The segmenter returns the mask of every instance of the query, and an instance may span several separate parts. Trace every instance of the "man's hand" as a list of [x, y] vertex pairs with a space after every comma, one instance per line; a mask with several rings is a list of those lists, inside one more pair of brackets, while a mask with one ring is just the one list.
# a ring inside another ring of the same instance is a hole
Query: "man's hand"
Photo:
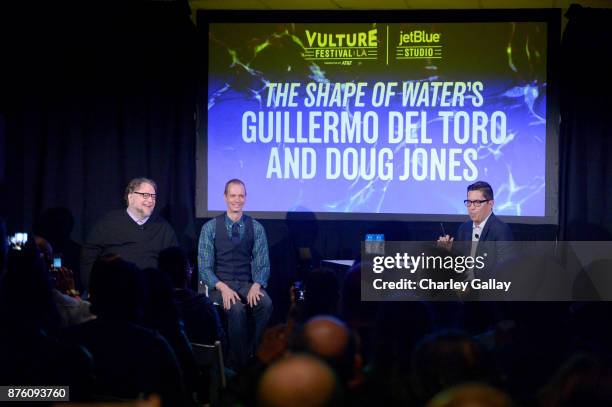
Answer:
[[229, 310], [233, 304], [240, 300], [239, 295], [226, 284], [222, 282], [218, 282], [215, 287], [221, 292], [223, 303], [223, 309]]
[[264, 295], [264, 294], [261, 290], [261, 285], [258, 283], [253, 283], [247, 295], [247, 303], [252, 307], [256, 306], [258, 302]]
[[446, 236], [440, 236], [437, 241], [437, 246], [445, 249], [449, 251], [452, 249], [454, 238], [449, 235], [444, 235]]

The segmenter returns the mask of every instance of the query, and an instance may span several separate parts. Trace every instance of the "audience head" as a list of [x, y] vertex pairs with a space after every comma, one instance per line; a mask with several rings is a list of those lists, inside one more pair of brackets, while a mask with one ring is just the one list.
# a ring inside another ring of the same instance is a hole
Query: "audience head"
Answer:
[[494, 381], [493, 367], [483, 346], [467, 334], [460, 331], [444, 331], [426, 337], [417, 345], [413, 353], [411, 363], [411, 383], [416, 397], [423, 402], [428, 400], [440, 391], [457, 384], [476, 381], [488, 383]]
[[175, 288], [186, 288], [191, 280], [192, 268], [186, 253], [181, 247], [170, 247], [160, 252], [158, 260], [158, 267], [160, 271], [169, 275]]
[[471, 383], [456, 386], [443, 391], [430, 400], [426, 407], [512, 407], [513, 403], [508, 395], [501, 391], [488, 385]]
[[317, 316], [308, 320], [298, 332], [298, 336], [295, 342], [292, 350], [306, 352], [314, 354], [320, 357], [328, 363], [337, 373], [340, 379], [346, 384], [355, 376], [355, 369], [360, 367], [360, 362], [355, 335], [343, 321], [331, 316]]
[[608, 356], [581, 353], [573, 356], [562, 366], [541, 394], [540, 406], [547, 407], [580, 406], [599, 406], [612, 405], [612, 359]]
[[146, 294], [146, 281], [142, 271], [133, 264], [122, 259], [116, 255], [107, 255], [100, 258], [93, 265], [90, 284], [90, 290], [91, 312], [97, 316], [136, 322], [142, 319], [144, 310]]
[[337, 400], [338, 388], [336, 379], [332, 370], [323, 362], [312, 356], [298, 354], [288, 356], [272, 364], [264, 373], [259, 384], [257, 397], [259, 407], [282, 407], [286, 406], [299, 407], [332, 406]]

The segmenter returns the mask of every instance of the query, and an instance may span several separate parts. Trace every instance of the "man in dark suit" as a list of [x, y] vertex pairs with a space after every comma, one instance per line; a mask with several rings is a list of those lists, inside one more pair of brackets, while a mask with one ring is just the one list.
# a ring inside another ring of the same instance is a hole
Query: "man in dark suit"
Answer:
[[492, 187], [487, 182], [479, 181], [467, 187], [467, 199], [463, 201], [467, 208], [470, 220], [461, 224], [458, 229], [456, 239], [447, 235], [443, 236], [438, 239], [439, 244], [449, 249], [453, 248], [453, 241], [457, 242], [454, 246], [455, 251], [462, 255], [475, 257], [480, 256], [486, 257], [486, 273], [491, 275], [495, 266], [507, 260], [512, 255], [512, 246], [509, 242], [513, 241], [513, 235], [508, 225], [495, 216], [493, 212], [494, 198]]

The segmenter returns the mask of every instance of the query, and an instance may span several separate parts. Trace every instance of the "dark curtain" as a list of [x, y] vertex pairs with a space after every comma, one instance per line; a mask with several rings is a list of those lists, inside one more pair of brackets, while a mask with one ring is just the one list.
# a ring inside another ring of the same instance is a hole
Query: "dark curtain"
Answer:
[[73, 238], [80, 242], [103, 213], [122, 206], [123, 188], [132, 177], [148, 176], [158, 182], [159, 196], [157, 207], [174, 226], [182, 244], [191, 247], [196, 237], [194, 221], [195, 157], [195, 95], [198, 64], [196, 59], [195, 30], [184, 2], [112, 2], [58, 2], [37, 6], [36, 10], [11, 10], [10, 17], [4, 14], [11, 40], [7, 62], [9, 75], [5, 76], [2, 108], [6, 133], [5, 176], [1, 187], [2, 209], [10, 231], [36, 229], [39, 215], [49, 208], [62, 208], [74, 221]]
[[566, 15], [568, 22], [562, 39], [561, 56], [561, 123], [560, 146], [560, 216], [561, 238], [565, 240], [612, 240], [612, 128], [611, 115], [612, 81], [610, 77], [612, 70], [612, 31], [609, 26], [612, 21], [612, 10], [583, 8], [572, 4]]

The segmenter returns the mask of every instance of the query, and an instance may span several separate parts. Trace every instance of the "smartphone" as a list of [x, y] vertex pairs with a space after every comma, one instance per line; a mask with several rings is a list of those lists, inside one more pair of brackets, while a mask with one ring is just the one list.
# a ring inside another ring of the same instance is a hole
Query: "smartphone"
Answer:
[[28, 239], [28, 233], [22, 232], [18, 232], [8, 238], [9, 247], [12, 249], [19, 250], [25, 245]]
[[62, 264], [61, 257], [57, 256], [54, 256], [52, 266], [53, 268], [57, 268], [58, 269], [62, 267]]

